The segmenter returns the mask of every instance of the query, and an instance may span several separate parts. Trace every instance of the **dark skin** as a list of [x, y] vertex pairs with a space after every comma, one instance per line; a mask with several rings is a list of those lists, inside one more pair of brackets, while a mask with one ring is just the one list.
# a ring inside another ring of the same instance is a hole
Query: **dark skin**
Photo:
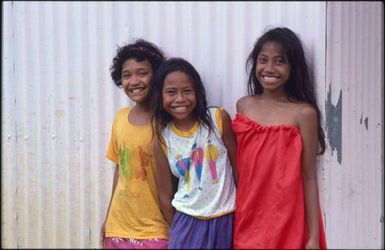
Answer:
[[237, 142], [236, 137], [231, 127], [231, 118], [228, 113], [224, 110], [222, 110], [221, 114], [222, 120], [223, 132], [222, 139], [228, 151], [228, 155], [232, 168], [235, 185], [237, 185], [238, 181], [238, 176], [236, 168], [236, 160]]
[[172, 176], [166, 156], [161, 148], [159, 140], [155, 140], [153, 144], [155, 163], [156, 161], [156, 174], [155, 174], [158, 191], [159, 201], [162, 212], [166, 220], [170, 227], [171, 227], [174, 215], [175, 215], [175, 210], [171, 204], [173, 192], [172, 181]]

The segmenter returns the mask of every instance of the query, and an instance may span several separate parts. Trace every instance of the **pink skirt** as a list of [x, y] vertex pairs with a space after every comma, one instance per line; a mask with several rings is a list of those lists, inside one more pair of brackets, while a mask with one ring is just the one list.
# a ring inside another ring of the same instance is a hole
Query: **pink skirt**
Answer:
[[166, 239], [132, 239], [124, 238], [106, 237], [105, 240], [105, 248], [108, 249], [167, 249], [168, 247], [168, 240]]

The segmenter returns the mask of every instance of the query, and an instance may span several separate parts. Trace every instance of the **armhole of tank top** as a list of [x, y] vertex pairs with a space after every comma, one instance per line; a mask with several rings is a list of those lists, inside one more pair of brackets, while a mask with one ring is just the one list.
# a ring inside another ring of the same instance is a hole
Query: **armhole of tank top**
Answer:
[[218, 130], [221, 137], [223, 136], [223, 129], [221, 111], [222, 113], [222, 108], [220, 107], [215, 107], [213, 114], [211, 112], [211, 116], [215, 126]]

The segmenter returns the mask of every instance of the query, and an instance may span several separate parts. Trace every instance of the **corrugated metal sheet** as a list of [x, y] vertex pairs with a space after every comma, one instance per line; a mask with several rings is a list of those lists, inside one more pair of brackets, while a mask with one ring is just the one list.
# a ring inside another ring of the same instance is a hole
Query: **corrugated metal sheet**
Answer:
[[326, 122], [330, 143], [329, 154], [325, 155], [323, 188], [325, 200], [324, 206], [326, 213], [326, 227], [331, 248], [362, 248], [376, 249], [384, 247], [383, 238], [383, 173], [384, 169], [383, 160], [383, 100], [384, 96], [383, 73], [383, 3], [377, 2], [328, 2], [327, 9], [327, 25], [326, 96]]
[[[246, 94], [245, 60], [257, 37], [262, 34], [266, 26], [287, 26], [299, 34], [303, 42], [316, 79], [318, 96], [322, 109], [337, 106], [338, 92], [342, 91], [341, 164], [331, 151], [319, 159], [321, 196], [324, 209], [329, 247], [379, 248], [381, 244], [379, 217], [381, 213], [381, 173], [383, 169], [382, 138], [383, 119], [380, 114], [381, 108], [382, 52], [380, 3], [273, 2], [3, 2], [2, 113], [2, 248], [97, 248], [99, 244], [99, 231], [110, 199], [113, 171], [112, 164], [104, 156], [114, 113], [121, 107], [131, 103], [121, 90], [114, 86], [109, 75], [109, 68], [117, 46], [140, 37], [152, 41], [164, 49], [168, 56], [186, 57], [198, 70], [205, 84], [210, 105], [222, 105], [234, 116], [236, 99]], [[329, 92], [332, 100], [327, 102]]]

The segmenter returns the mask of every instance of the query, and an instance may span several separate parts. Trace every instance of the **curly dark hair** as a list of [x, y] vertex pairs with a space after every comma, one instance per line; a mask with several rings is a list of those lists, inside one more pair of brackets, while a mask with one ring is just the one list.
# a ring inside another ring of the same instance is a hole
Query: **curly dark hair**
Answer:
[[125, 61], [129, 59], [134, 58], [139, 62], [146, 60], [148, 60], [152, 66], [154, 74], [158, 68], [165, 59], [163, 51], [158, 47], [154, 44], [143, 39], [137, 39], [134, 43], [125, 45], [126, 46], [118, 47], [115, 56], [113, 59], [110, 69], [111, 76], [115, 84], [120, 88], [122, 84], [121, 80], [122, 70], [122, 66]]
[[247, 59], [246, 64], [246, 71], [251, 66], [249, 73], [248, 84], [248, 95], [258, 95], [264, 92], [261, 84], [258, 80], [255, 73], [256, 72], [257, 58], [263, 46], [268, 42], [275, 42], [281, 45], [283, 50], [287, 57], [290, 65], [290, 77], [284, 86], [285, 92], [290, 99], [298, 101], [302, 101], [308, 103], [316, 110], [318, 121], [318, 139], [320, 147], [319, 154], [323, 154], [326, 148], [324, 132], [321, 125], [321, 113], [317, 103], [314, 87], [314, 83], [310, 76], [310, 73], [306, 62], [305, 55], [301, 41], [293, 31], [285, 27], [278, 27], [270, 30], [265, 33], [255, 42], [254, 47]]

